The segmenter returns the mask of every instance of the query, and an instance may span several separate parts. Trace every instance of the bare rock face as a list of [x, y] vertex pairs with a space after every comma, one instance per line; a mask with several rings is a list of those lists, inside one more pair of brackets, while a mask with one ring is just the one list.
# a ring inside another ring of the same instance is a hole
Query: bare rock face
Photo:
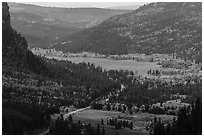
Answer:
[[10, 18], [9, 7], [7, 3], [6, 2], [2, 2], [2, 29], [4, 29], [8, 27], [10, 27]]

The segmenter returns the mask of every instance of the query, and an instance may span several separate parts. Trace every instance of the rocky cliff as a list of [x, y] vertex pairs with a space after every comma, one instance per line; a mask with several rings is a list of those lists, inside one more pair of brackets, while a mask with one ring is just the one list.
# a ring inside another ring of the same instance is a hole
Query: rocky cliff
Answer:
[[10, 18], [9, 7], [7, 3], [3, 2], [2, 5], [2, 59], [3, 69], [7, 67], [5, 66], [10, 66], [19, 68], [31, 70], [31, 71], [39, 73], [40, 71], [44, 71], [46, 70], [45, 66], [42, 62], [40, 58], [35, 56], [32, 52], [28, 50], [28, 45], [26, 39], [23, 37], [13, 29], [10, 23]]
[[7, 3], [3, 2], [2, 5], [2, 29], [5, 29], [6, 27], [10, 27], [10, 17], [9, 8]]

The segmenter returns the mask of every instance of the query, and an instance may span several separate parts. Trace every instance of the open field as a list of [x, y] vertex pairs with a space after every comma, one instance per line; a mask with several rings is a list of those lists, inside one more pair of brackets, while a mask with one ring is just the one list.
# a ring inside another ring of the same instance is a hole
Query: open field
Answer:
[[70, 58], [69, 56], [68, 60], [69, 60], [76, 63], [84, 62], [88, 62], [92, 63], [97, 66], [101, 66], [104, 69], [108, 70], [115, 69], [113, 70], [118, 70], [122, 69], [123, 70], [127, 70], [135, 72], [137, 71], [139, 75], [143, 75], [147, 74], [147, 71], [151, 69], [149, 68], [154, 69], [161, 67], [155, 64], [157, 63], [153, 62], [140, 62], [133, 60], [116, 60], [100, 58], [92, 58], [78, 57]]
[[140, 75], [147, 75], [147, 71], [149, 71], [151, 69], [160, 69], [161, 66], [157, 65], [156, 62], [140, 62], [133, 60], [115, 60], [103, 58], [97, 58], [79, 57], [66, 57], [68, 58], [60, 57], [47, 57], [50, 58], [54, 58], [60, 60], [68, 60], [78, 64], [83, 62], [88, 63], [88, 62], [92, 63], [96, 66], [100, 66], [104, 69], [109, 70], [113, 69], [114, 70], [126, 70], [133, 71], [135, 73], [137, 70], [137, 74]]
[[[73, 116], [73, 120], [77, 122], [79, 120], [83, 123], [87, 123], [85, 124], [91, 123], [92, 125], [101, 124], [101, 119], [105, 120], [104, 121], [104, 125], [101, 125], [105, 127], [106, 134], [123, 134], [121, 135], [128, 134], [149, 134], [149, 132], [144, 128], [148, 125], [146, 124], [155, 118], [153, 117], [161, 117], [161, 119], [164, 123], [172, 119], [173, 119], [174, 116], [168, 115], [158, 115], [146, 113], [135, 114], [131, 115], [119, 112], [113, 111], [106, 111], [89, 109], [80, 112], [74, 115]], [[107, 119], [111, 118], [115, 117], [114, 118], [130, 120], [133, 122], [133, 130], [131, 130], [128, 128], [123, 129], [119, 130], [116, 130], [114, 126], [111, 126], [107, 125]]]

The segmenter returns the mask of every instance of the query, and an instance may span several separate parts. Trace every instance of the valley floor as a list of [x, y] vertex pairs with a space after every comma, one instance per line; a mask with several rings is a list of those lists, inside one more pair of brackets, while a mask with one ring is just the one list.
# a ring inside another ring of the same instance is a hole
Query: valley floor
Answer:
[[[105, 134], [108, 135], [117, 135], [115, 134], [122, 135], [132, 135], [149, 134], [149, 132], [146, 128], [150, 126], [151, 121], [153, 121], [154, 117], [160, 117], [163, 122], [167, 122], [173, 119], [176, 116], [168, 115], [158, 115], [146, 113], [144, 113], [128, 114], [115, 111], [107, 111], [91, 109], [88, 109], [81, 111], [72, 115], [74, 121], [76, 122], [80, 121], [82, 123], [87, 124], [91, 123], [91, 125], [97, 126], [97, 124], [101, 124], [101, 120], [103, 119], [104, 123], [105, 124], [100, 126], [105, 128]], [[129, 120], [133, 121], [133, 128], [132, 130], [128, 128], [120, 129], [115, 129], [115, 126], [113, 126], [107, 125], [107, 123], [110, 118], [116, 118], [122, 120]]]

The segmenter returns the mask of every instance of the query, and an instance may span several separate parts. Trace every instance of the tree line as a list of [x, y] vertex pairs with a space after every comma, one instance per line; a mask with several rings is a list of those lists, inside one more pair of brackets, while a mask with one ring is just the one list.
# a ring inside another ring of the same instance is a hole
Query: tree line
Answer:
[[195, 102], [190, 106], [193, 108], [182, 108], [179, 110], [178, 117], [177, 119], [172, 119], [174, 120], [165, 125], [162, 123], [161, 119], [154, 118], [153, 129], [153, 134], [158, 135], [158, 134], [175, 135], [201, 135], [202, 133], [202, 103], [200, 99], [201, 98], [197, 98]]

